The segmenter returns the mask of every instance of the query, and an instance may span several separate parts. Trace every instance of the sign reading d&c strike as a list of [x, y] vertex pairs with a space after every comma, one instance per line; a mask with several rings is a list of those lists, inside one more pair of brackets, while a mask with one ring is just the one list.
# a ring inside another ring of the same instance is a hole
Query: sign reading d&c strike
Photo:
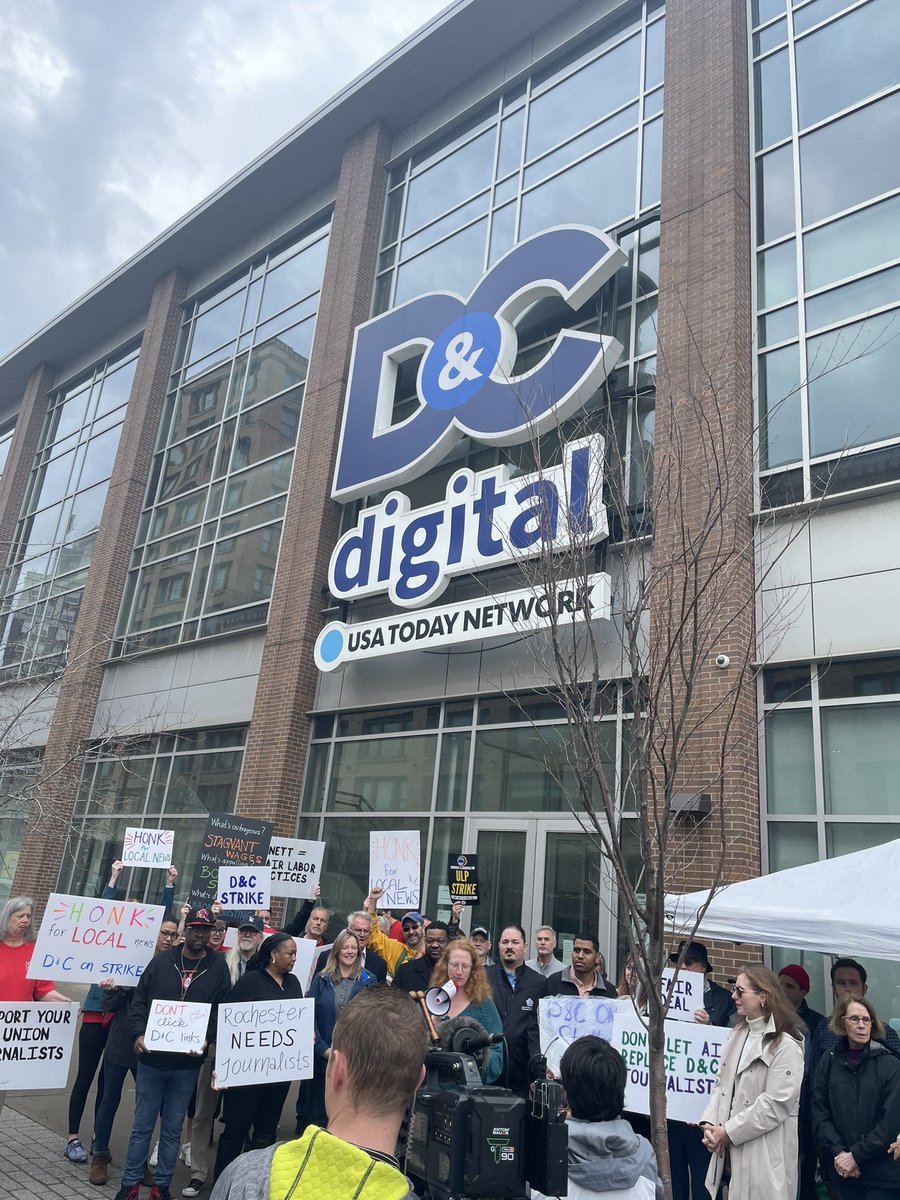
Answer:
[[0, 1091], [13, 1090], [29, 1091], [66, 1088], [75, 1033], [78, 1026], [78, 1005], [29, 1002], [17, 1003], [0, 1002]]
[[219, 868], [224, 867], [262, 867], [266, 865], [273, 828], [271, 823], [253, 820], [230, 814], [209, 814], [188, 901], [192, 906], [209, 905], [218, 896]]
[[448, 875], [450, 899], [451, 903], [461, 901], [467, 905], [475, 905], [479, 904], [478, 893], [477, 854], [455, 854], [451, 853], [448, 857]]
[[155, 952], [157, 936], [164, 914], [162, 906], [123, 902], [57, 894], [50, 894], [27, 973], [28, 978], [68, 982], [94, 983], [111, 976], [124, 986], [134, 986]]
[[250, 868], [225, 866], [219, 868], [217, 899], [223, 909], [231, 911], [255, 911], [261, 909], [268, 909], [270, 904], [271, 873], [268, 867]]

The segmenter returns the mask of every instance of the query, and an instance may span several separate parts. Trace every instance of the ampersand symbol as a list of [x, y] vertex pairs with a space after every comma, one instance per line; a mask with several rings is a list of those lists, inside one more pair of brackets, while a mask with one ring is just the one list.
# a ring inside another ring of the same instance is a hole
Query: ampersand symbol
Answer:
[[438, 384], [443, 391], [452, 390], [459, 386], [463, 381], [481, 378], [482, 373], [476, 369], [476, 365], [483, 351], [482, 347], [472, 353], [474, 338], [470, 331], [462, 331], [448, 345], [446, 351], [446, 363], [439, 373]]

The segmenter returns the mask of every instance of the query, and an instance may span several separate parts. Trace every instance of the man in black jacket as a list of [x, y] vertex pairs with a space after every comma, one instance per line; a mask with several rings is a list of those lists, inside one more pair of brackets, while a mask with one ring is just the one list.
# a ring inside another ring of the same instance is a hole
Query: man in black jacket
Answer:
[[506, 1058], [507, 1087], [521, 1095], [527, 1095], [529, 1083], [529, 1063], [532, 1057], [540, 1054], [540, 1041], [538, 1025], [538, 1002], [545, 995], [546, 981], [539, 973], [524, 965], [528, 948], [523, 927], [511, 924], [503, 929], [499, 942], [500, 962], [485, 969], [502, 1022], [508, 1050]]
[[615, 988], [604, 979], [600, 969], [601, 958], [598, 939], [594, 935], [582, 934], [574, 939], [572, 954], [572, 966], [549, 976], [547, 980], [546, 995], [571, 995], [615, 998], [617, 994]]
[[[139, 1200], [139, 1187], [158, 1115], [161, 1121], [158, 1158], [150, 1200], [170, 1200], [169, 1186], [176, 1163], [182, 1126], [210, 1036], [214, 1036], [218, 1004], [226, 999], [232, 987], [225, 957], [207, 949], [215, 920], [209, 908], [192, 909], [186, 917], [183, 946], [157, 954], [142, 974], [127, 1016], [138, 1057], [135, 1097], [135, 1114], [120, 1188], [115, 1200]], [[144, 1038], [152, 1004], [156, 1000], [211, 1004], [205, 1044], [198, 1053], [168, 1053], [148, 1050]]]
[[423, 956], [404, 962], [398, 967], [393, 979], [393, 985], [404, 991], [425, 991], [429, 989], [431, 976], [450, 940], [450, 933], [446, 924], [439, 921], [431, 923], [425, 931], [425, 952]]

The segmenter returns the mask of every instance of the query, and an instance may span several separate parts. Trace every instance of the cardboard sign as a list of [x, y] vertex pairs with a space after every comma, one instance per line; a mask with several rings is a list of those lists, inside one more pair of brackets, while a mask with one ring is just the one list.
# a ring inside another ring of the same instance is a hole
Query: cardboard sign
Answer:
[[610, 998], [559, 995], [540, 999], [538, 1016], [541, 1050], [547, 1060], [547, 1067], [557, 1079], [560, 1075], [560, 1062], [563, 1054], [569, 1045], [578, 1038], [589, 1035], [597, 1036], [611, 1043], [617, 1001]]
[[[665, 1024], [666, 1037], [665, 1058], [667, 1117], [673, 1120], [696, 1123], [700, 1120], [718, 1077], [720, 1056], [731, 1031], [727, 1028], [667, 1020]], [[649, 1089], [648, 1034], [632, 1005], [628, 1004], [617, 1011], [611, 1043], [623, 1056], [627, 1069], [625, 1109], [649, 1115]]]
[[[674, 985], [668, 1010], [667, 1019], [694, 1023], [694, 1011], [704, 1007], [703, 989], [704, 985], [704, 975], [682, 969]], [[661, 993], [664, 1001], [671, 989], [675, 972], [673, 968], [663, 970]]]
[[295, 839], [277, 838], [270, 846], [267, 865], [271, 871], [271, 895], [300, 899], [312, 898], [316, 886], [320, 881], [320, 874], [325, 846], [323, 841], [306, 841]]
[[126, 827], [121, 860], [126, 867], [148, 867], [165, 868], [171, 866], [174, 838], [174, 831], [162, 829], [147, 829], [135, 827]]
[[223, 866], [219, 868], [217, 898], [223, 909], [231, 911], [247, 911], [254, 912], [260, 909], [268, 909], [270, 903], [271, 873], [268, 867], [243, 867]]
[[206, 1043], [211, 1007], [209, 1003], [154, 999], [151, 1003], [144, 1039], [145, 1045], [149, 1051], [172, 1053], [201, 1053]]
[[94, 983], [111, 976], [124, 986], [134, 986], [155, 952], [157, 936], [164, 916], [164, 907], [59, 894], [50, 894], [27, 973], [27, 978], [69, 982]]
[[20, 1003], [4, 1002], [0, 1004], [0, 1092], [7, 1090], [29, 1091], [66, 1088], [74, 1039], [78, 1023], [78, 1004], [24, 1002]]
[[294, 976], [300, 981], [305, 995], [308, 994], [311, 983], [315, 973], [316, 964], [320, 955], [324, 952], [330, 951], [332, 945], [320, 946], [312, 939], [303, 937], [295, 938], [297, 955], [293, 971]]
[[238, 867], [264, 867], [267, 860], [273, 827], [271, 823], [252, 820], [228, 814], [209, 814], [199, 853], [188, 901], [194, 907], [211, 904], [218, 894], [219, 868], [223, 866]]
[[418, 831], [393, 831], [389, 832], [370, 832], [370, 863], [369, 878], [370, 888], [381, 887], [385, 889], [377, 904], [378, 908], [406, 911], [418, 909], [420, 902], [420, 835]]
[[452, 854], [448, 855], [448, 874], [450, 898], [451, 902], [461, 901], [468, 905], [476, 906], [479, 902], [478, 893], [477, 854]]
[[286, 1000], [256, 1001], [221, 1004], [219, 1008], [216, 1041], [216, 1087], [223, 1088], [307, 1079], [313, 1076], [314, 1022], [314, 1000]]

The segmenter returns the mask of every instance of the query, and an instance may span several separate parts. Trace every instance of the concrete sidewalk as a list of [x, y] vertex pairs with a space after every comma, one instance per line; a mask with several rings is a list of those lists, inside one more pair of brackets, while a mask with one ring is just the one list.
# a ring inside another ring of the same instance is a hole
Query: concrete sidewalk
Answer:
[[0, 1115], [0, 1195], [6, 1200], [44, 1200], [48, 1197], [60, 1200], [89, 1197], [94, 1200], [106, 1192], [113, 1194], [119, 1185], [120, 1171], [113, 1169], [106, 1189], [95, 1188], [88, 1183], [87, 1168], [70, 1163], [63, 1156], [63, 1140], [59, 1134], [16, 1110], [8, 1103]]

